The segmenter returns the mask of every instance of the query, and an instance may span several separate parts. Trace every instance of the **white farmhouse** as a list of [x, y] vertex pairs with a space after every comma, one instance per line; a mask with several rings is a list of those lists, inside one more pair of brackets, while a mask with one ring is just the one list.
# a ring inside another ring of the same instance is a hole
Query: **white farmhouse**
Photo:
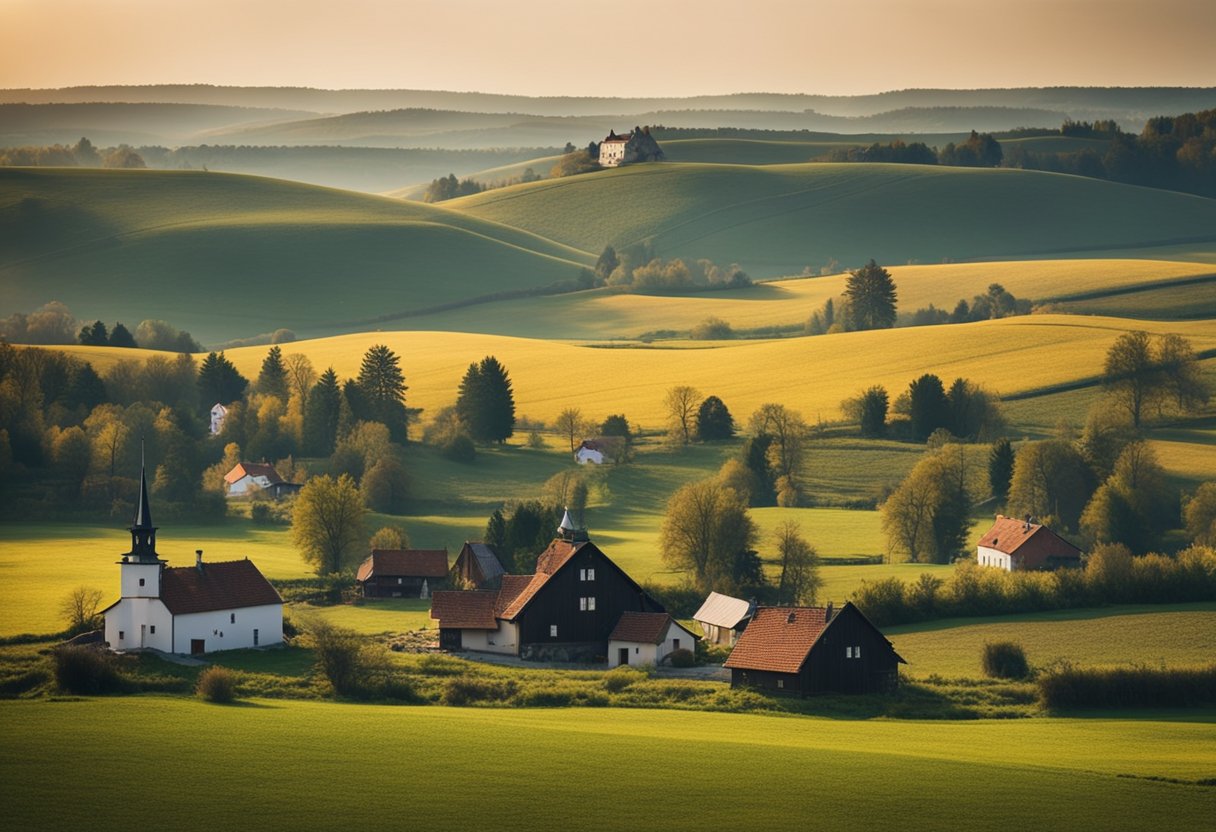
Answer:
[[277, 644], [283, 641], [282, 598], [249, 559], [205, 564], [199, 549], [194, 567], [169, 568], [154, 549], [156, 528], [152, 525], [145, 473], [141, 472], [140, 496], [131, 532], [133, 549], [120, 560], [121, 599], [104, 610], [105, 638], [111, 648], [118, 651], [153, 649], [168, 653], [193, 654]]
[[600, 142], [598, 163], [603, 167], [617, 167], [624, 161], [627, 144], [633, 137], [633, 133], [618, 135], [610, 129], [610, 134]]
[[624, 611], [609, 637], [608, 664], [610, 668], [621, 665], [660, 664], [676, 649], [694, 650], [698, 637], [678, 622], [669, 613]]
[[231, 498], [246, 497], [262, 492], [266, 492], [275, 499], [294, 493], [300, 489], [301, 485], [284, 482], [272, 464], [241, 462], [225, 475], [226, 495]]
[[228, 410], [222, 403], [217, 403], [210, 409], [210, 434], [214, 436], [222, 432], [224, 422], [226, 418]]
[[604, 455], [603, 450], [598, 443], [593, 440], [584, 440], [574, 455], [578, 464], [592, 464], [601, 465], [604, 461]]

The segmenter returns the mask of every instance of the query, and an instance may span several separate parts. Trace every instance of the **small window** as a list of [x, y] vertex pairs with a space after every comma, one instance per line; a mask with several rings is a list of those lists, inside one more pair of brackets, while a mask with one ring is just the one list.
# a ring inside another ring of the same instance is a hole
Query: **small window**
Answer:
[[141, 587], [145, 587], [145, 579], [141, 577], [138, 581], [138, 585]]
[[580, 597], [579, 601], [580, 611], [587, 611], [587, 597]]
[[853, 649], [851, 646], [847, 646], [846, 649], [846, 658], [852, 658], [852, 653]]
[[155, 634], [156, 630], [156, 626], [154, 625], [150, 625], [150, 632], [151, 634]]
[[854, 658], [861, 659], [861, 646], [854, 646]]
[[585, 571], [587, 575], [586, 580], [591, 581], [595, 580], [595, 568], [589, 568]]
[[784, 688], [784, 680], [782, 679], [778, 679], [777, 682], [777, 686], [780, 690]]
[[596, 598], [593, 596], [588, 598], [588, 610], [593, 612], [596, 608]]
[[403, 579], [402, 577], [398, 577], [397, 580], [397, 584], [399, 585], [403, 584]]
[[124, 640], [125, 636], [125, 631], [119, 631], [118, 633], [118, 637], [120, 641]]
[[587, 569], [579, 569], [579, 581], [587, 581]]
[[680, 649], [680, 640], [677, 638], [673, 638], [673, 650]]
[[258, 647], [259, 643], [259, 631], [256, 627], [253, 631], [253, 645]]
[[235, 613], [231, 613], [230, 616], [230, 623], [235, 623]]
[[556, 638], [558, 634], [558, 629], [557, 625], [550, 625], [550, 638]]

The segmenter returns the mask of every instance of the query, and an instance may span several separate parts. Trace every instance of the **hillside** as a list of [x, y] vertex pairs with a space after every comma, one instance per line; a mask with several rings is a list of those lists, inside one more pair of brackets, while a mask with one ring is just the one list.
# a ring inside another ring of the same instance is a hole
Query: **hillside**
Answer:
[[1216, 200], [1077, 177], [1018, 170], [892, 165], [813, 164], [757, 167], [751, 166], [664, 163], [638, 166], [505, 188], [449, 202], [450, 207], [480, 217], [520, 227], [590, 252], [650, 240], [659, 256], [706, 257], [720, 263], [738, 262], [755, 278], [793, 274], [834, 261], [853, 266], [874, 258], [883, 263], [928, 262], [975, 258], [1018, 258], [1083, 249], [1144, 246], [1191, 240], [1216, 241]]
[[216, 173], [55, 169], [0, 169], [0, 310], [29, 310], [55, 298], [83, 317], [136, 322], [144, 318], [165, 318], [208, 342], [251, 336], [284, 327], [306, 332], [333, 332], [376, 317], [507, 291], [530, 289], [575, 278], [589, 256], [520, 230], [432, 206], [272, 180]]

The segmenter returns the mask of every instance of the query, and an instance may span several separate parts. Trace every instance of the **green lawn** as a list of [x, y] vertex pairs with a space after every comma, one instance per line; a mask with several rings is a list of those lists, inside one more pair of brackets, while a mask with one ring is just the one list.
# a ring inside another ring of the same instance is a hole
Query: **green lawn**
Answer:
[[[412, 828], [465, 830], [489, 821], [502, 830], [599, 829], [780, 829], [808, 825], [844, 830], [881, 828], [892, 822], [908, 830], [1008, 830], [1012, 817], [1028, 828], [1138, 830], [1160, 822], [1166, 806], [1171, 830], [1208, 829], [1215, 801], [1211, 788], [1189, 784], [1216, 770], [1216, 724], [1210, 716], [938, 722], [862, 721], [614, 709], [524, 710], [387, 707], [292, 701], [256, 701], [231, 708], [192, 700], [146, 696], [104, 700], [0, 702], [0, 765], [7, 821], [15, 828], [129, 829], [165, 824], [184, 831], [224, 828], [300, 829]], [[681, 770], [690, 773], [659, 799], [641, 799]], [[694, 775], [730, 760], [731, 780]]]
[[936, 674], [949, 677], [979, 676], [982, 646], [985, 642], [1012, 641], [1022, 644], [1032, 665], [1042, 667], [1059, 660], [1087, 666], [1136, 664], [1178, 666], [1210, 663], [1216, 656], [1216, 603], [1159, 606], [1112, 607], [1107, 609], [1070, 610], [986, 619], [951, 619], [884, 629], [900, 654], [909, 662], [908, 674], [921, 677]]
[[372, 599], [353, 604], [317, 607], [306, 605], [296, 605], [291, 608], [291, 614], [298, 619], [317, 617], [334, 625], [368, 635], [380, 635], [436, 627], [436, 622], [430, 618], [430, 601], [421, 599]]

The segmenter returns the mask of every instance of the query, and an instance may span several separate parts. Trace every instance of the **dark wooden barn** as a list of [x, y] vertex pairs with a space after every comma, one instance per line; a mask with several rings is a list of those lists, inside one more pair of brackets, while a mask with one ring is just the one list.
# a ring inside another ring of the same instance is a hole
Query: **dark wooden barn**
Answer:
[[428, 597], [435, 588], [444, 584], [448, 576], [449, 568], [446, 550], [388, 550], [374, 549], [371, 554], [359, 567], [356, 578], [364, 597], [373, 598], [404, 597], [409, 598]]
[[466, 542], [462, 548], [452, 569], [452, 578], [455, 585], [464, 588], [487, 589], [497, 589], [506, 570], [493, 546], [482, 542]]
[[830, 605], [826, 608], [786, 607], [759, 607], [724, 665], [731, 670], [732, 687], [749, 687], [772, 693], [804, 696], [821, 693], [871, 693], [891, 690], [898, 685], [898, 664], [904, 663], [887, 638], [849, 601], [835, 614]]

